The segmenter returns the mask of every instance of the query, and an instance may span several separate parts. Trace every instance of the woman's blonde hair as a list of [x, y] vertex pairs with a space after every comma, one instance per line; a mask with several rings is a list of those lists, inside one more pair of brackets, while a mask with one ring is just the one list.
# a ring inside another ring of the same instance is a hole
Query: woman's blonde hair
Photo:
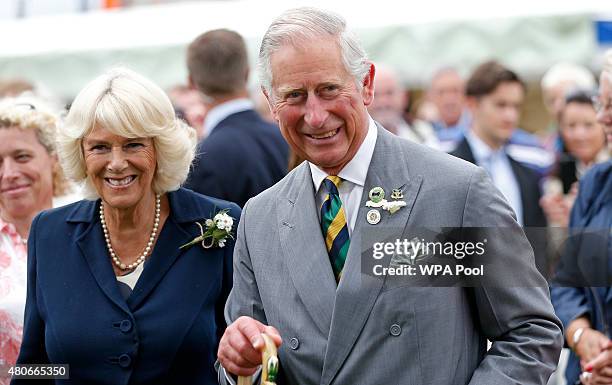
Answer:
[[68, 177], [83, 184], [83, 193], [87, 198], [96, 199], [98, 195], [87, 173], [82, 146], [82, 141], [96, 125], [114, 134], [129, 138], [152, 138], [156, 154], [157, 164], [152, 186], [154, 191], [160, 194], [177, 189], [186, 179], [195, 154], [196, 138], [195, 130], [176, 118], [172, 104], [162, 89], [146, 78], [128, 69], [119, 67], [111, 70], [96, 78], [84, 87], [74, 100], [58, 136], [60, 160]]
[[[15, 98], [5, 98], [0, 100], [0, 129], [3, 129], [16, 127], [22, 130], [33, 130], [39, 142], [45, 149], [50, 156], [57, 158], [57, 145], [56, 138], [59, 121], [59, 116], [42, 102], [32, 97], [19, 97]], [[54, 196], [60, 196], [69, 192], [69, 184], [58, 162], [56, 162], [52, 170], [53, 192]]]

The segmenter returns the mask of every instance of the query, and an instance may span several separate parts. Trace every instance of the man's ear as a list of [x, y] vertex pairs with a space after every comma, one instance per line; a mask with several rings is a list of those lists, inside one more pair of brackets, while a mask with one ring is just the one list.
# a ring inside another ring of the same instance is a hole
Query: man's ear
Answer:
[[272, 101], [271, 97], [263, 86], [262, 85], [261, 90], [262, 92], [266, 98], [272, 117], [278, 122], [278, 117], [276, 111], [276, 109], [273, 104]]
[[369, 106], [372, 102], [374, 98], [374, 84], [375, 68], [374, 64], [370, 62], [369, 64], [370, 68], [363, 80], [362, 87], [362, 95], [365, 106]]

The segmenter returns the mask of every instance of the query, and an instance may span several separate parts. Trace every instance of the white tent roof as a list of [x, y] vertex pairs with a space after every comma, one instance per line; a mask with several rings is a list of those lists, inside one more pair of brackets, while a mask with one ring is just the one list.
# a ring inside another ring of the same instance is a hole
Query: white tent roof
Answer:
[[290, 7], [308, 5], [336, 11], [344, 16], [352, 27], [361, 29], [382, 28], [394, 25], [415, 25], [443, 21], [448, 22], [534, 16], [589, 14], [612, 14], [612, 3], [600, 0], [563, 1], [555, 0], [509, 0], [504, 8], [499, 2], [487, 1], [428, 0], [413, 3], [390, 0], [380, 0], [374, 3], [345, 0], [324, 1], [320, 0], [275, 0], [257, 1], [253, 0], [217, 1], [186, 2], [75, 14], [57, 15], [7, 21], [0, 23], [0, 36], [14, 36], [10, 39], [4, 39], [0, 49], [0, 57], [48, 53], [84, 51], [179, 44], [186, 43], [205, 30], [223, 27], [233, 29], [248, 37], [261, 37], [272, 18]]
[[372, 58], [397, 64], [408, 81], [419, 82], [435, 65], [454, 64], [464, 69], [486, 56], [494, 56], [514, 64], [519, 71], [523, 69], [528, 73], [537, 73], [554, 61], [569, 60], [590, 64], [597, 49], [590, 20], [596, 15], [612, 16], [612, 2], [599, 0], [564, 1], [556, 0], [513, 0], [500, 7], [499, 2], [478, 1], [429, 0], [420, 2], [339, 0], [265, 0], [230, 0], [174, 3], [154, 6], [4, 21], [0, 25], [0, 32], [3, 42], [0, 46], [0, 77], [19, 76], [43, 82], [61, 95], [72, 95], [89, 79], [116, 62], [126, 64], [146, 74], [165, 86], [185, 80], [184, 48], [194, 37], [207, 30], [222, 27], [236, 30], [245, 36], [254, 60], [260, 39], [271, 20], [285, 9], [303, 5], [317, 6], [338, 12], [347, 19], [349, 26], [357, 30]]

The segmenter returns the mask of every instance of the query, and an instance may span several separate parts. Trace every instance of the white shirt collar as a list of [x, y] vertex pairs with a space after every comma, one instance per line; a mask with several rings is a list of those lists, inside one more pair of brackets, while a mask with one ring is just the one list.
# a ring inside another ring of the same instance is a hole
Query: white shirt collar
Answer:
[[214, 107], [207, 112], [203, 125], [204, 125], [204, 131], [208, 136], [214, 128], [223, 120], [232, 114], [252, 109], [254, 108], [254, 104], [249, 98], [238, 98], [225, 102]]
[[481, 164], [491, 158], [497, 155], [505, 154], [503, 147], [496, 150], [493, 149], [470, 130], [471, 131], [466, 132], [465, 136], [471, 149], [477, 164]]
[[[373, 119], [369, 116], [369, 125], [367, 134], [363, 142], [355, 155], [337, 175], [344, 180], [351, 182], [359, 186], [363, 187], [365, 182], [377, 139], [377, 127]], [[328, 174], [312, 163], [308, 162], [310, 167], [315, 191], [318, 191], [321, 184]]]

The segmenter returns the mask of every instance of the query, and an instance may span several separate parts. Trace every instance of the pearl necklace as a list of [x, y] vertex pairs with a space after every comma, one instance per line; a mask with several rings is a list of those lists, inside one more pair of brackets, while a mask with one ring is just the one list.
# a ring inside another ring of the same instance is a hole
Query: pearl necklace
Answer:
[[104, 214], [103, 203], [100, 204], [100, 219], [107, 247], [110, 255], [115, 265], [122, 270], [130, 270], [143, 263], [146, 257], [149, 253], [156, 237], [160, 218], [160, 195], [156, 193], [155, 214], [153, 229], [146, 247], [137, 260], [132, 263], [127, 265], [123, 263], [113, 249], [111, 245], [109, 233], [105, 220]]

